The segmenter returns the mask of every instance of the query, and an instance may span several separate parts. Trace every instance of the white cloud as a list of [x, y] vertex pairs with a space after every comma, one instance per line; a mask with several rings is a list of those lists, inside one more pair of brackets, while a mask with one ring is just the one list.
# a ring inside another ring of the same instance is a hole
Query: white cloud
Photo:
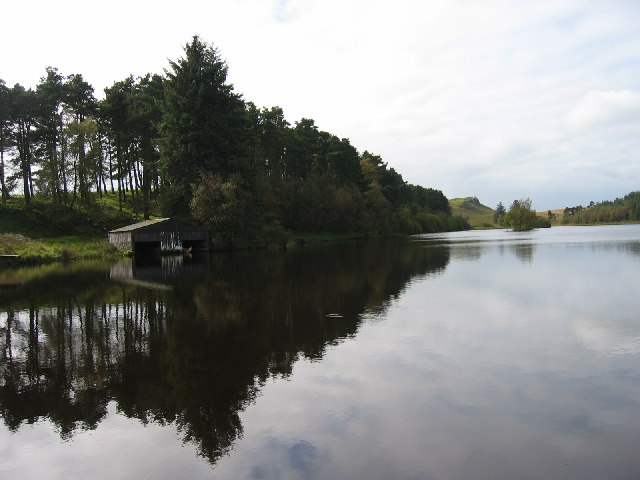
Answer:
[[569, 126], [575, 129], [603, 125], [614, 125], [622, 123], [634, 123], [640, 125], [640, 93], [628, 90], [623, 90], [619, 91], [589, 91], [577, 104], [569, 113], [568, 118]]

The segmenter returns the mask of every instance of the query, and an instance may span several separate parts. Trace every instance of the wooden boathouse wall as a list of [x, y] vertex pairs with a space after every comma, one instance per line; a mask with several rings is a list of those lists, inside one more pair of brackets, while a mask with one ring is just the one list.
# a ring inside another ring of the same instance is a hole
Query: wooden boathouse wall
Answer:
[[180, 250], [184, 248], [192, 248], [196, 250], [209, 250], [209, 234], [207, 230], [201, 227], [189, 224], [170, 218], [148, 220], [120, 228], [108, 233], [109, 242], [119, 248], [136, 252], [157, 250], [164, 251]]

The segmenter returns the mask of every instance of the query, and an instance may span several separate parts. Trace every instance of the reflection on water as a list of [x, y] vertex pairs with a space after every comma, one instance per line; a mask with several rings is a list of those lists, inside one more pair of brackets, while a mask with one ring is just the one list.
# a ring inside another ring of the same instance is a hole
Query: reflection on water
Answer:
[[532, 263], [533, 257], [535, 250], [535, 243], [521, 243], [513, 246], [512, 248], [514, 248], [516, 257], [520, 260], [525, 263]]
[[[460, 242], [455, 244], [455, 248], [451, 250], [451, 258], [456, 260], [467, 261], [479, 261], [483, 253], [486, 248], [486, 244]], [[512, 253], [524, 263], [531, 263], [536, 249], [535, 243], [522, 243], [519, 242], [515, 243], [498, 244], [496, 247], [500, 254]]]
[[110, 278], [117, 281], [144, 286], [151, 288], [168, 288], [178, 285], [185, 285], [194, 283], [205, 278], [209, 275], [209, 254], [205, 252], [194, 255], [190, 254], [151, 256], [138, 255], [133, 259], [119, 261], [110, 267]]
[[368, 241], [281, 251], [241, 252], [200, 257], [169, 257], [108, 265], [97, 263], [0, 271], [0, 299], [0, 449], [3, 455], [0, 478], [224, 478], [509, 479], [515, 478], [612, 479], [635, 478], [640, 471], [636, 442], [640, 434], [640, 298], [637, 291], [640, 226], [622, 227], [571, 227], [515, 234], [511, 232], [469, 232], [417, 237], [410, 241]]
[[636, 355], [640, 354], [640, 322], [637, 318], [626, 318], [615, 323], [605, 322], [594, 316], [582, 315], [575, 319], [573, 325], [578, 338], [581, 340], [585, 347], [601, 355], [614, 356], [619, 356]]
[[100, 266], [70, 271], [62, 269], [37, 275], [9, 295], [0, 295], [0, 352], [0, 407], [5, 424], [12, 432], [46, 417], [66, 439], [78, 430], [96, 429], [107, 414], [107, 404], [114, 399], [121, 413], [144, 422], [175, 423], [185, 440], [197, 444], [199, 452], [211, 462], [228, 451], [243, 430], [238, 413], [254, 400], [267, 377], [289, 375], [298, 356], [320, 359], [326, 347], [355, 334], [364, 310], [381, 311], [389, 298], [399, 293], [409, 278], [443, 270], [448, 263], [448, 249], [405, 249], [399, 242], [354, 243], [335, 248], [303, 249], [291, 252], [259, 252], [231, 254], [196, 258], [166, 257], [154, 260], [118, 262], [106, 271]]

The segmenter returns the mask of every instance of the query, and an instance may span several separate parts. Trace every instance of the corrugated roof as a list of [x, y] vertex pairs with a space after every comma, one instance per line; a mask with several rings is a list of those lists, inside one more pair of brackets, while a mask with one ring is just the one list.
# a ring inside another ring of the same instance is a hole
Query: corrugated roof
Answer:
[[158, 219], [153, 219], [147, 220], [130, 225], [123, 227], [110, 231], [110, 233], [131, 231], [146, 227], [155, 224], [164, 222], [170, 220], [170, 218], [160, 218]]

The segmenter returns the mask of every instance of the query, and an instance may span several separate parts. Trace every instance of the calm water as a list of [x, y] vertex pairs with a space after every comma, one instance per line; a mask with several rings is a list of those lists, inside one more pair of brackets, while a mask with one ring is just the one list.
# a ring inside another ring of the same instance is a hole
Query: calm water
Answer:
[[640, 479], [640, 225], [605, 227], [561, 227], [525, 233], [485, 231], [423, 236], [407, 241], [376, 241], [268, 252], [214, 255], [210, 258], [177, 258], [112, 265], [93, 263], [0, 271], [0, 477], [4, 479], [399, 479]]

